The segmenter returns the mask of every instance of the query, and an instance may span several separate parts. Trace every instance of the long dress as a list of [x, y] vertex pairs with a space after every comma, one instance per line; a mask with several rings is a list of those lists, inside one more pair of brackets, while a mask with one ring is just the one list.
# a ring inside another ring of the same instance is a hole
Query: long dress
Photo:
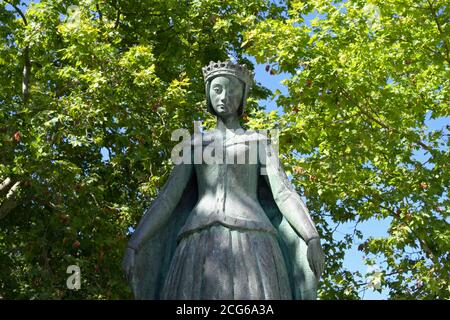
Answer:
[[[174, 213], [176, 217], [167, 228], [151, 241], [136, 260], [136, 275], [131, 284], [136, 298], [143, 299], [315, 299], [316, 281], [306, 261], [306, 245], [281, 215], [267, 186], [261, 189], [263, 178], [260, 173], [261, 163], [252, 163], [195, 164], [193, 176], [180, 203]], [[245, 152], [248, 161], [249, 145], [238, 141], [226, 143], [224, 150], [225, 154], [237, 156]], [[261, 194], [261, 190], [265, 190], [266, 194]]]
[[[194, 166], [199, 193], [199, 201], [190, 214], [188, 219], [178, 236], [179, 241], [164, 284], [162, 295], [164, 299], [292, 299], [292, 292], [284, 259], [276, 237], [277, 233], [259, 202], [257, 192], [257, 186], [259, 174], [259, 165], [248, 163], [250, 145], [236, 141], [224, 145], [224, 157], [231, 155], [235, 163], [212, 164], [202, 163]], [[241, 154], [246, 156], [244, 164], [238, 164], [237, 160]]]

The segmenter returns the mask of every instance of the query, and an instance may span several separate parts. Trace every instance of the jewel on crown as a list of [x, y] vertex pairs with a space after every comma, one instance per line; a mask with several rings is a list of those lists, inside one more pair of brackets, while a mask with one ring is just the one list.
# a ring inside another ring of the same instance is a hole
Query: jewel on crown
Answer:
[[253, 77], [253, 73], [247, 69], [246, 65], [240, 65], [231, 61], [227, 61], [221, 62], [222, 61], [215, 62], [211, 61], [210, 64], [202, 68], [205, 83], [209, 81], [212, 78], [218, 75], [230, 75], [234, 76], [245, 83], [247, 86], [251, 86], [252, 81]]

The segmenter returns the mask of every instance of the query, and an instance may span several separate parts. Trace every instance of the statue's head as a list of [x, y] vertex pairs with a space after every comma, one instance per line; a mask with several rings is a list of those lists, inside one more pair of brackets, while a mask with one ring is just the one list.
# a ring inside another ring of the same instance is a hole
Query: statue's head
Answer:
[[222, 62], [210, 62], [210, 64], [202, 69], [205, 81], [207, 104], [208, 111], [217, 116], [224, 116], [235, 113], [240, 117], [243, 113], [246, 102], [251, 86], [253, 75], [246, 67], [229, 61]]

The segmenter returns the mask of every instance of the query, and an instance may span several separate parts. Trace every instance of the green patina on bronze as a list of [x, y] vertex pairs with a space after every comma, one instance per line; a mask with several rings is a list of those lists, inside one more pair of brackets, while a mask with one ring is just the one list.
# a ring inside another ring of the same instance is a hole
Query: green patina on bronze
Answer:
[[[123, 263], [125, 272], [136, 299], [317, 299], [317, 282], [323, 269], [324, 258], [318, 234], [305, 205], [287, 178], [267, 136], [255, 133], [250, 138], [258, 141], [258, 160], [256, 164], [248, 163], [185, 163], [175, 166], [167, 182], [150, 208], [146, 212], [129, 242]], [[251, 85], [252, 75], [245, 67], [229, 62], [213, 62], [203, 69], [207, 98], [208, 110], [217, 116], [217, 126], [215, 131], [203, 133], [205, 139], [192, 138], [191, 147], [196, 147], [200, 143], [203, 150], [220, 135], [229, 137], [224, 145], [224, 155], [232, 157], [249, 156], [249, 148], [244, 138], [249, 137], [234, 130], [241, 129], [239, 122]]]

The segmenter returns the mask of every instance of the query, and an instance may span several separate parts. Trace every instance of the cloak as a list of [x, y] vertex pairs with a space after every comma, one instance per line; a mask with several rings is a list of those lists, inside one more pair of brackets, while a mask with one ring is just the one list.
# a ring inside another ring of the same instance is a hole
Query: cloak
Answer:
[[[193, 169], [190, 179], [169, 221], [165, 227], [144, 243], [140, 250], [136, 254], [134, 271], [131, 276], [130, 283], [135, 299], [160, 299], [160, 294], [173, 256], [177, 245], [177, 236], [198, 200], [198, 192], [196, 175]], [[278, 232], [278, 240], [287, 268], [293, 299], [300, 300], [316, 300], [317, 281], [313, 272], [310, 268], [307, 258], [307, 244], [282, 215], [274, 199], [272, 191], [264, 178], [260, 175], [258, 179], [258, 197], [261, 205], [273, 225]]]

